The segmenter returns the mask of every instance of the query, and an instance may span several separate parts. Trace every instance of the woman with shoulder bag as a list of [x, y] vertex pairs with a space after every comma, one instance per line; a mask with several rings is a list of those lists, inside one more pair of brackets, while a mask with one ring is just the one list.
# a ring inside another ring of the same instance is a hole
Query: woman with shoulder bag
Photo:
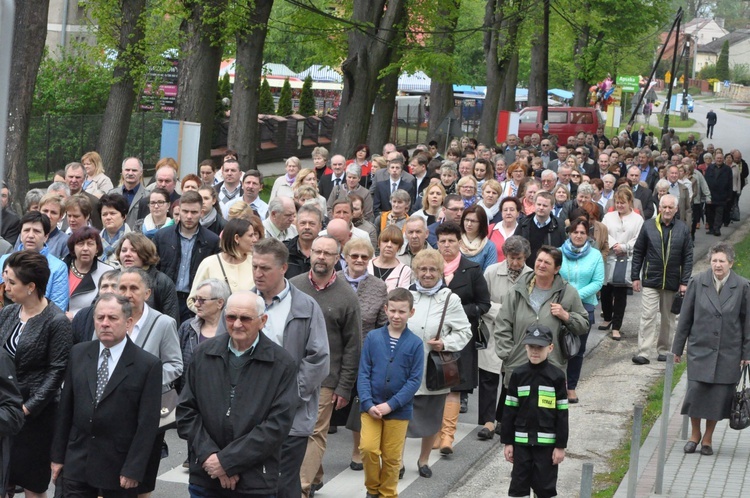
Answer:
[[602, 310], [604, 321], [598, 328], [602, 330], [612, 329], [612, 340], [621, 341], [620, 331], [627, 303], [627, 293], [632, 284], [629, 280], [633, 248], [644, 221], [642, 216], [633, 210], [634, 196], [629, 186], [620, 186], [613, 195], [615, 210], [604, 215], [602, 222], [607, 228], [610, 250], [607, 261], [607, 284], [601, 290]]
[[[428, 366], [430, 352], [460, 352], [472, 339], [471, 326], [460, 300], [443, 284], [444, 260], [438, 251], [431, 249], [423, 249], [412, 259], [412, 269], [417, 279], [410, 289], [414, 297], [414, 313], [408, 322], [409, 329], [422, 339], [424, 344], [425, 368], [426, 373]], [[426, 478], [432, 477], [432, 471], [428, 465], [430, 452], [434, 441], [441, 428], [443, 417], [443, 411], [447, 398], [458, 406], [460, 394], [450, 392], [450, 387], [431, 391], [427, 387], [425, 374], [414, 401], [413, 417], [409, 424], [407, 437], [423, 439], [418, 464], [419, 475]]]

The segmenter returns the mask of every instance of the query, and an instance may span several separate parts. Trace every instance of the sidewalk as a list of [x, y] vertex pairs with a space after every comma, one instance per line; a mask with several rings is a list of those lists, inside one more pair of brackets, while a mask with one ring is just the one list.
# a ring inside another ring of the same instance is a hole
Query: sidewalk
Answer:
[[[682, 436], [683, 417], [680, 412], [687, 385], [687, 374], [685, 373], [673, 392], [670, 401], [670, 412], [666, 447], [662, 494], [656, 496], [654, 489], [657, 468], [659, 439], [662, 421], [660, 417], [655, 423], [639, 452], [638, 482], [636, 492], [637, 497], [665, 496], [670, 497], [718, 497], [725, 498], [750, 496], [750, 472], [747, 467], [750, 462], [750, 430], [738, 431], [729, 428], [728, 420], [719, 421], [713, 437], [714, 456], [703, 456], [698, 453], [686, 454], [682, 450], [686, 441]], [[630, 473], [627, 473], [615, 494], [615, 498], [626, 498]]]

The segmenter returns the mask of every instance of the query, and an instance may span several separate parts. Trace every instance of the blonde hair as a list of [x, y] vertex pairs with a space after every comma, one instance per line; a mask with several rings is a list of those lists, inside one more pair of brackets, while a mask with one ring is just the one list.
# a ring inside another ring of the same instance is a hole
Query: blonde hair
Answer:
[[[302, 168], [297, 174], [294, 182], [291, 188], [296, 191], [299, 187], [303, 186], [303, 181], [311, 174], [316, 174], [314, 170], [309, 168]], [[317, 181], [317, 176], [316, 179]]]
[[91, 151], [84, 154], [81, 159], [82, 165], [85, 161], [90, 160], [95, 166], [95, 171], [94, 175], [98, 175], [104, 173], [104, 168], [102, 159], [98, 152], [94, 151]]

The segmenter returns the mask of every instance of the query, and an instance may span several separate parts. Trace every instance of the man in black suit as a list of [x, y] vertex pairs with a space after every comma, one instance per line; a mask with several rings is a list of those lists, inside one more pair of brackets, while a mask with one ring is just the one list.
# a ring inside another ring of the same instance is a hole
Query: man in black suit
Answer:
[[429, 184], [430, 180], [427, 176], [427, 166], [430, 160], [428, 155], [424, 153], [417, 153], [410, 159], [409, 168], [415, 179], [415, 185], [416, 197], [412, 199], [411, 212], [422, 209], [422, 194], [424, 190]]
[[656, 183], [659, 179], [657, 168], [650, 164], [651, 154], [649, 150], [645, 148], [638, 152], [637, 161], [638, 166], [641, 171], [640, 180], [645, 182], [647, 187], [653, 192], [655, 188]]
[[1, 235], [12, 247], [21, 231], [20, 218], [12, 209], [11, 198], [10, 191], [5, 183], [3, 183], [1, 192], [2, 194], [2, 209], [0, 214], [0, 218], [2, 222], [2, 231]]
[[632, 188], [635, 199], [640, 200], [643, 208], [643, 214], [644, 219], [650, 219], [653, 217], [655, 206], [652, 200], [652, 191], [648, 188], [640, 185], [641, 169], [637, 166], [632, 166], [628, 169], [627, 178]]
[[389, 161], [388, 166], [389, 176], [388, 180], [383, 181], [376, 183], [373, 199], [373, 210], [374, 218], [378, 220], [382, 212], [390, 211], [391, 207], [390, 198], [392, 193], [398, 190], [404, 190], [409, 194], [413, 206], [416, 195], [416, 189], [413, 183], [402, 180], [401, 175], [404, 163], [403, 157], [399, 155], [394, 155]]
[[159, 359], [135, 345], [127, 336], [127, 331], [133, 326], [132, 307], [126, 298], [109, 293], [99, 296], [95, 305], [94, 322], [98, 340], [78, 344], [72, 348], [58, 411], [56, 429], [51, 452], [52, 478], [56, 481], [64, 467], [65, 496], [78, 498], [115, 497], [137, 497], [137, 485], [143, 478], [147, 462], [157, 434], [160, 420], [162, 367]]
[[334, 155], [331, 159], [330, 167], [333, 174], [327, 174], [320, 178], [319, 183], [319, 193], [327, 200], [330, 196], [336, 186], [342, 187], [346, 185], [346, 160], [344, 156], [340, 155]]
[[633, 143], [635, 148], [641, 148], [645, 146], [645, 140], [647, 136], [645, 130], [645, 126], [641, 125], [638, 131], [631, 133], [631, 139]]

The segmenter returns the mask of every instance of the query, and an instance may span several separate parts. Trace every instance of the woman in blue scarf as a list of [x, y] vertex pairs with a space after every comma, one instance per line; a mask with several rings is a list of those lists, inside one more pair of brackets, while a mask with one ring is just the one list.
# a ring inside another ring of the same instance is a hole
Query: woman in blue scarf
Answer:
[[[589, 223], [583, 216], [571, 221], [569, 229], [569, 237], [561, 248], [563, 259], [560, 276], [577, 290], [587, 312], [590, 326], [594, 323], [594, 309], [598, 303], [596, 295], [604, 284], [604, 263], [600, 251], [593, 246], [589, 236]], [[576, 389], [582, 366], [588, 333], [580, 336], [581, 347], [577, 355], [569, 360], [567, 366], [567, 379], [568, 399], [569, 403], [578, 403]]]

